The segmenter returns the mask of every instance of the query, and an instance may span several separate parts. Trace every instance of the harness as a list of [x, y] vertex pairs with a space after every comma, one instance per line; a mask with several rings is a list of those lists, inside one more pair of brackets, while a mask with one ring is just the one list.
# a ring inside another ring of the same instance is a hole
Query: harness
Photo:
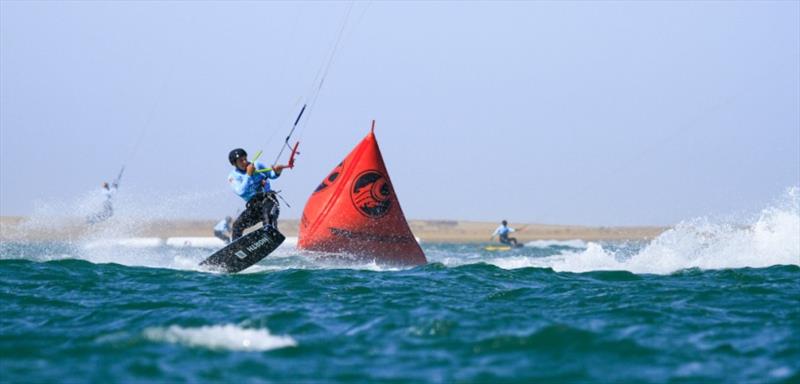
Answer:
[[[279, 204], [276, 191], [270, 191], [266, 192], [262, 190], [258, 192], [245, 204], [248, 209], [257, 204], [262, 204], [268, 200], [272, 201], [274, 205], [278, 206]], [[259, 188], [263, 189], [263, 186]]]

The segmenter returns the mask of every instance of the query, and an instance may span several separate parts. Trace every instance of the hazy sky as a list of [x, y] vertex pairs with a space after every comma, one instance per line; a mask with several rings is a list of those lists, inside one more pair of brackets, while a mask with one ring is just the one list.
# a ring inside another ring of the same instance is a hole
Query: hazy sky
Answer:
[[302, 140], [298, 166], [273, 183], [293, 205], [283, 216], [296, 218], [313, 189], [368, 131], [371, 119], [377, 119], [376, 134], [401, 204], [408, 218], [494, 220], [601, 225], [672, 224], [691, 217], [757, 210], [800, 182], [800, 1], [622, 2], [356, 2], [345, 20], [350, 2], [41, 2], [0, 0], [0, 215], [30, 215], [44, 202], [70, 202], [96, 190], [100, 182], [113, 178], [124, 163], [127, 168], [117, 204], [147, 195], [136, 204], [158, 206], [171, 199], [194, 202], [175, 212], [175, 216], [217, 218], [244, 205], [227, 187], [228, 150], [241, 146], [253, 153], [262, 148], [271, 163], [303, 101], [312, 95], [315, 74], [326, 60], [344, 19], [346, 31], [313, 111], [297, 136]]

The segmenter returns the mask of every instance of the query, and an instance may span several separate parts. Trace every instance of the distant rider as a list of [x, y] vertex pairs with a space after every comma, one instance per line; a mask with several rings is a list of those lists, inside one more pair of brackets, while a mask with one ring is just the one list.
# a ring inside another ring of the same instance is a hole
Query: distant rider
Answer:
[[231, 239], [231, 225], [233, 220], [230, 216], [226, 216], [226, 217], [218, 222], [214, 227], [214, 236], [222, 240], [226, 243], [230, 243]]
[[229, 162], [235, 167], [230, 173], [228, 179], [229, 184], [236, 194], [246, 201], [246, 208], [233, 223], [232, 236], [232, 241], [242, 236], [244, 230], [261, 221], [264, 226], [271, 226], [277, 230], [277, 221], [279, 214], [279, 205], [276, 193], [271, 190], [269, 179], [277, 179], [284, 168], [289, 168], [285, 165], [276, 165], [270, 168], [259, 162], [251, 163], [247, 161], [247, 153], [240, 147], [229, 152]]
[[507, 235], [512, 232], [516, 232], [514, 228], [508, 227], [506, 220], [503, 220], [500, 226], [495, 230], [490, 239], [493, 240], [495, 236], [499, 236], [499, 242], [503, 244], [511, 245], [515, 246], [519, 245], [516, 238], [511, 238]]
[[118, 186], [116, 182], [110, 185], [107, 181], [102, 184], [101, 193], [104, 196], [103, 207], [101, 211], [92, 215], [88, 219], [89, 224], [95, 224], [106, 220], [110, 218], [113, 214], [113, 208], [111, 200], [113, 196], [116, 192]]

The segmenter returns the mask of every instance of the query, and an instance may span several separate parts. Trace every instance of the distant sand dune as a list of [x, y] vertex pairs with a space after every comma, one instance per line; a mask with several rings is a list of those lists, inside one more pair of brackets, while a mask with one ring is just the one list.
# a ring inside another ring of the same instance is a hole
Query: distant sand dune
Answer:
[[[94, 227], [86, 226], [83, 219], [70, 219], [58, 218], [57, 223], [47, 224], [39, 217], [35, 223], [21, 217], [0, 217], [0, 240], [72, 240], [91, 235], [94, 232], [107, 230], [115, 225], [124, 226], [126, 236], [155, 237], [163, 238], [174, 237], [198, 237], [213, 236], [213, 227], [216, 222], [212, 220], [158, 220], [143, 222], [116, 222], [112, 220]], [[654, 238], [668, 228], [661, 227], [599, 227], [512, 223], [512, 227], [523, 229], [512, 235], [522, 242], [537, 240], [565, 240], [578, 239], [586, 241], [603, 240], [637, 240]], [[412, 232], [424, 242], [486, 242], [499, 223], [483, 222], [444, 220], [409, 220]], [[287, 236], [297, 236], [299, 221], [292, 219], [280, 220], [280, 229]]]

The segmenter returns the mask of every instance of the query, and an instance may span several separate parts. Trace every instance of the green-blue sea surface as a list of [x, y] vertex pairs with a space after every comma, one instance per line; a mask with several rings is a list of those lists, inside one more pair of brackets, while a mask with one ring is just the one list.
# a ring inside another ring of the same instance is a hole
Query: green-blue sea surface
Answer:
[[[650, 243], [535, 242], [509, 252], [488, 252], [478, 245], [422, 243], [430, 264], [412, 268], [390, 268], [366, 261], [333, 261], [285, 247], [244, 273], [232, 275], [205, 272], [195, 265], [214, 250], [198, 248], [91, 246], [80, 243], [6, 242], [0, 244], [0, 381], [7, 383], [54, 382], [482, 382], [719, 382], [800, 383], [800, 267], [793, 243], [775, 266], [762, 255], [729, 255], [757, 267], [730, 267], [724, 253], [694, 244], [692, 254], [684, 257], [663, 250], [679, 251], [668, 233]], [[784, 243], [765, 252], [785, 252]]]

